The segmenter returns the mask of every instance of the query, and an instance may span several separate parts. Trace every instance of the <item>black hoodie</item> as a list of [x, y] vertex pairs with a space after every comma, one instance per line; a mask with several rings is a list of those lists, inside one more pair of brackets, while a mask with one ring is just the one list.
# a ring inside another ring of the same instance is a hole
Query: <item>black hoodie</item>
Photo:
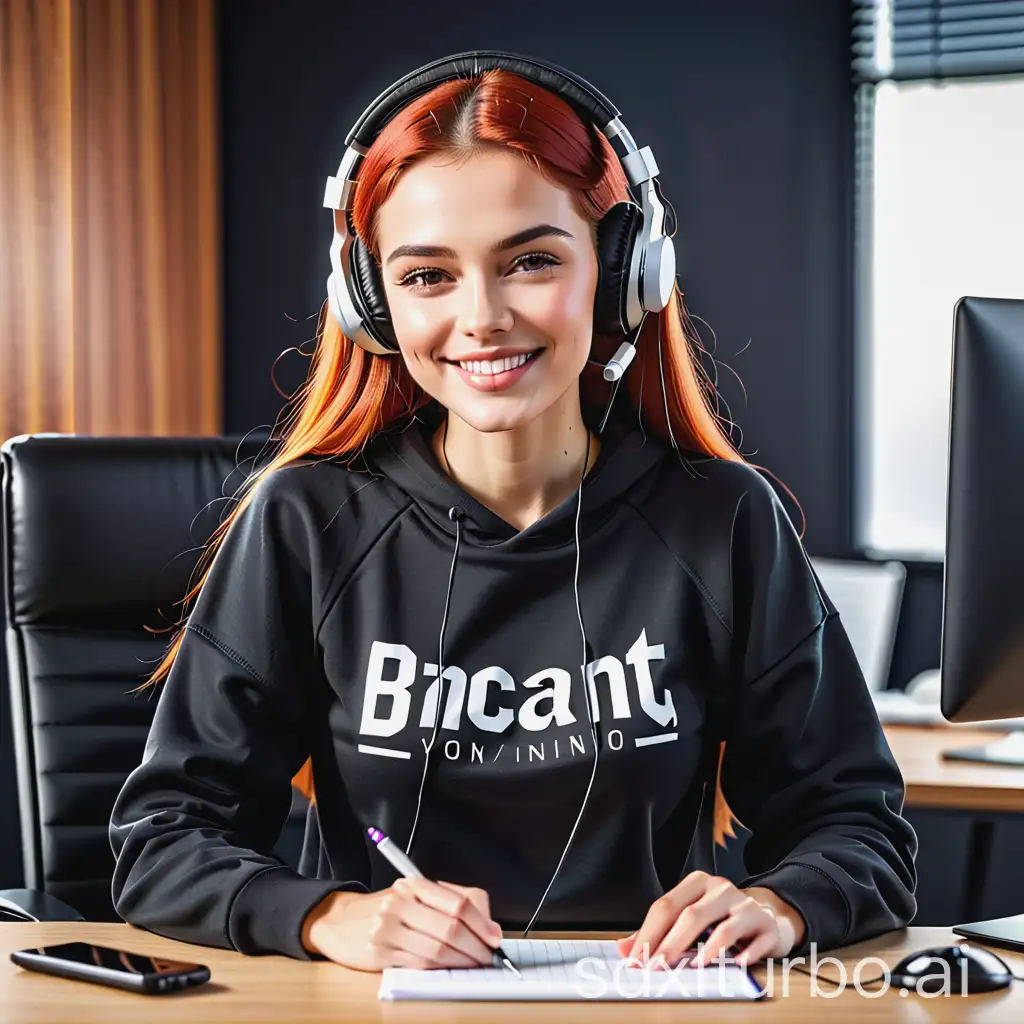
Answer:
[[[720, 739], [727, 742], [721, 785], [736, 815], [752, 834], [744, 853], [751, 884], [765, 885], [798, 909], [807, 924], [804, 948], [843, 945], [908, 923], [914, 912], [916, 835], [901, 815], [904, 788], [845, 632], [772, 488], [756, 470], [741, 464], [683, 453], [613, 418], [577, 505], [577, 495], [519, 532], [440, 472], [423, 422], [375, 437], [357, 471], [329, 459], [304, 460], [267, 476], [229, 531], [189, 619], [181, 647], [161, 693], [142, 763], [129, 777], [112, 811], [113, 901], [124, 920], [174, 938], [252, 953], [277, 952], [304, 959], [300, 931], [306, 913], [333, 889], [378, 890], [392, 884], [397, 873], [371, 846], [365, 828], [376, 825], [404, 847], [412, 831], [427, 744], [441, 712], [411, 854], [426, 876], [481, 887], [490, 894], [492, 915], [505, 929], [528, 923], [562, 855], [591, 777], [594, 747], [583, 687], [583, 646], [574, 585], [579, 537], [578, 597], [599, 737], [599, 761], [585, 813], [535, 926], [636, 929], [654, 901], [694, 865], [713, 866], [707, 829]], [[290, 805], [290, 780], [311, 754], [316, 790], [299, 874], [271, 855]], [[438, 663], [446, 686], [438, 709]]]

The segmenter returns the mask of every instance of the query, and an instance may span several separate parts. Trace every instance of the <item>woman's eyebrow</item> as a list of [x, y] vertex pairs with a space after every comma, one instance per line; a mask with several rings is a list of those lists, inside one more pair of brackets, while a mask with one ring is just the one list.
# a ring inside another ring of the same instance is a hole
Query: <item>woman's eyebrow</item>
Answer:
[[[504, 251], [546, 236], [574, 238], [570, 232], [550, 224], [540, 224], [512, 235], [496, 243], [492, 248], [492, 252]], [[451, 259], [457, 258], [455, 251], [448, 247], [427, 245], [400, 245], [385, 260], [386, 265], [403, 256], [446, 258]]]

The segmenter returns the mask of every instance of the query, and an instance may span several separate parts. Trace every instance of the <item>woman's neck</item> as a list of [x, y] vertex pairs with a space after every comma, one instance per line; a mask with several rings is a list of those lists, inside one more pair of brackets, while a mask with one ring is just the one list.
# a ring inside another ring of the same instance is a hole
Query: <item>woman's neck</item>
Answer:
[[[583, 421], [577, 396], [571, 391], [566, 397], [575, 400], [557, 403], [540, 417], [514, 430], [490, 432], [479, 431], [450, 411], [432, 439], [435, 457], [447, 474], [476, 499], [518, 530], [523, 530], [566, 500], [579, 486], [588, 444], [588, 430]], [[599, 438], [590, 433], [588, 473], [596, 461], [600, 446]]]

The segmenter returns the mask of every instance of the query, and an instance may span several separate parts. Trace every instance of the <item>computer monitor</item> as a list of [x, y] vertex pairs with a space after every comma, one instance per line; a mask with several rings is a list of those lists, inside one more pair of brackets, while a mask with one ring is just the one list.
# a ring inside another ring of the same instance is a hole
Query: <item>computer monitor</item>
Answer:
[[[941, 667], [941, 711], [949, 721], [964, 722], [1024, 716], [1024, 300], [965, 297], [954, 308], [953, 352]], [[956, 926], [954, 933], [978, 942], [1024, 950], [1024, 914]], [[945, 758], [1024, 766], [1024, 732], [1015, 732], [988, 745], [944, 751]]]
[[[954, 307], [953, 349], [941, 660], [941, 711], [949, 721], [966, 722], [1024, 716], [1024, 300], [964, 297]], [[1024, 743], [1018, 755], [999, 762], [1024, 765]]]

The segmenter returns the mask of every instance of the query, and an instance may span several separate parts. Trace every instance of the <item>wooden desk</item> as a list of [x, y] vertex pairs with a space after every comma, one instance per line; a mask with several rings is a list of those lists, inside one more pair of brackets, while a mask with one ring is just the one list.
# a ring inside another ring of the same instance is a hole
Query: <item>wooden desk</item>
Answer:
[[[283, 957], [246, 957], [232, 952], [177, 943], [122, 924], [11, 924], [0, 925], [0, 1019], [6, 1024], [78, 1022], [169, 1021], [199, 1024], [206, 1022], [392, 1022], [489, 1021], [516, 1024], [525, 1018], [592, 1024], [616, 1024], [620, 1021], [768, 1021], [818, 1024], [822, 1020], [927, 1022], [956, 1021], [1024, 1021], [1024, 983], [990, 994], [925, 999], [912, 993], [903, 998], [895, 987], [876, 998], [861, 996], [851, 987], [835, 999], [812, 995], [813, 979], [791, 971], [787, 996], [782, 994], [781, 974], [777, 970], [775, 996], [758, 1004], [702, 1003], [573, 1003], [515, 1004], [459, 1003], [389, 1003], [377, 1001], [379, 976], [350, 971], [328, 962], [302, 962]], [[143, 953], [206, 963], [211, 969], [212, 981], [194, 992], [151, 997], [25, 971], [8, 960], [11, 950], [75, 940], [89, 941]], [[909, 951], [952, 943], [955, 937], [946, 929], [908, 929], [836, 952], [850, 972], [861, 957], [878, 956], [891, 966]], [[1016, 973], [1024, 975], [1024, 955], [1000, 953]], [[864, 981], [880, 973], [880, 965], [868, 962], [860, 976]], [[820, 968], [823, 978], [838, 970], [827, 965]], [[821, 993], [831, 989], [822, 982]]]
[[986, 744], [1005, 734], [992, 731], [948, 726], [890, 726], [885, 727], [886, 737], [904, 776], [907, 789], [906, 806], [981, 811], [1024, 812], [1024, 769], [968, 762], [942, 760], [940, 754], [946, 749]]

